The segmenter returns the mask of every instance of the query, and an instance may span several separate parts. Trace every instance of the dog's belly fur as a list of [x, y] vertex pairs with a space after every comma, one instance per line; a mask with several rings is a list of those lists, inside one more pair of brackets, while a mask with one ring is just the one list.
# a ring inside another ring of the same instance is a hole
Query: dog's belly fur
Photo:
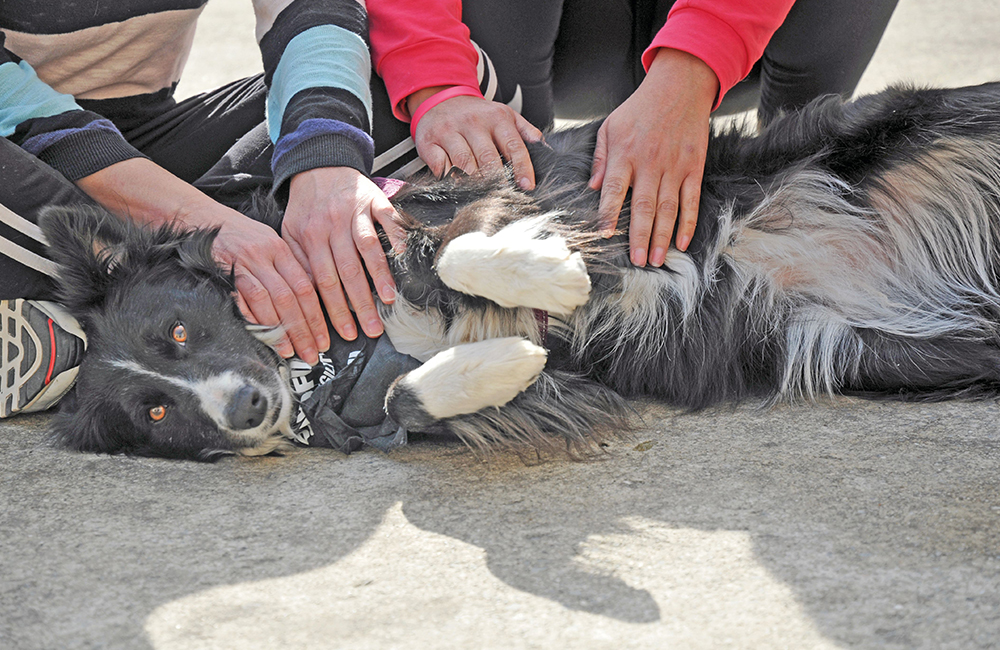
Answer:
[[[996, 395], [1000, 380], [1000, 342], [997, 255], [1000, 227], [1000, 88], [992, 84], [975, 88], [937, 91], [892, 90], [847, 104], [831, 98], [783, 118], [755, 139], [732, 133], [714, 137], [709, 147], [697, 234], [687, 254], [672, 248], [662, 269], [631, 267], [625, 253], [626, 232], [608, 241], [598, 237], [597, 196], [586, 188], [596, 125], [548, 136], [553, 151], [533, 150], [540, 187], [526, 198], [505, 179], [453, 181], [416, 186], [397, 200], [398, 209], [411, 217], [410, 253], [394, 261], [406, 310], [431, 322], [423, 348], [433, 350], [492, 337], [517, 336], [539, 343], [526, 306], [545, 308], [546, 286], [532, 287], [517, 275], [514, 293], [532, 298], [496, 299], [500, 273], [482, 272], [484, 259], [495, 268], [563, 265], [540, 251], [562, 246], [581, 257], [594, 284], [585, 303], [574, 308], [552, 300], [546, 370], [535, 384], [497, 410], [435, 420], [414, 408], [412, 418], [424, 428], [456, 432], [477, 445], [526, 439], [542, 446], [588, 446], [595, 430], [623, 427], [621, 404], [613, 393], [656, 396], [681, 407], [696, 408], [750, 398], [767, 401], [841, 393], [887, 398], [937, 399]], [[529, 222], [517, 252], [498, 234]], [[390, 393], [389, 412], [405, 423], [414, 400], [401, 398], [396, 410]], [[452, 244], [462, 253], [469, 232], [476, 233], [476, 255], [451, 255]], [[392, 308], [385, 308], [388, 332], [394, 340]], [[531, 273], [547, 286], [547, 271]]]

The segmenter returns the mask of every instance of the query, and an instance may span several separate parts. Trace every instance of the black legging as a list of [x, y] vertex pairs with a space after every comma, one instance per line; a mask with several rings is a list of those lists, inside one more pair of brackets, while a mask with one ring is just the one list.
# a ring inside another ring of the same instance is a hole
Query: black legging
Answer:
[[[506, 94], [516, 84], [520, 84], [523, 97], [523, 114], [538, 127], [551, 126], [554, 117], [582, 118], [606, 115], [633, 92], [644, 77], [639, 58], [663, 23], [674, 0], [463, 0], [463, 19], [470, 28], [474, 40], [490, 53]], [[898, 0], [798, 0], [768, 45], [750, 77], [727, 94], [719, 113], [737, 112], [758, 105], [760, 119], [767, 123], [779, 110], [798, 108], [820, 95], [836, 93], [846, 96], [852, 94], [884, 31]]]

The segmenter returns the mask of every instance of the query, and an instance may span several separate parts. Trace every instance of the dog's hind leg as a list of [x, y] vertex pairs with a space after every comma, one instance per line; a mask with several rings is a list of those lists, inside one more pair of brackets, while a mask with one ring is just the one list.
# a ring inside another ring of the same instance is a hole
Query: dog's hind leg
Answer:
[[386, 398], [386, 410], [395, 421], [411, 430], [424, 430], [440, 420], [478, 411], [485, 408], [505, 405], [530, 386], [544, 369], [547, 354], [544, 349], [518, 337], [507, 337], [457, 345], [435, 355], [422, 365], [398, 378], [389, 389]]
[[497, 448], [509, 448], [519, 453], [529, 451], [565, 454], [573, 458], [584, 457], [597, 450], [605, 440], [626, 437], [631, 433], [630, 408], [623, 398], [606, 387], [577, 373], [546, 370], [525, 390], [503, 406], [486, 408], [444, 419], [419, 427], [408, 426], [411, 430], [456, 436], [475, 450], [485, 453]]
[[458, 236], [446, 244], [436, 263], [437, 274], [446, 286], [466, 294], [483, 297], [503, 307], [528, 307], [566, 315], [587, 302], [592, 285], [582, 255], [571, 250], [563, 236], [548, 230], [554, 215], [544, 214], [512, 222], [491, 236], [481, 232], [472, 232]]

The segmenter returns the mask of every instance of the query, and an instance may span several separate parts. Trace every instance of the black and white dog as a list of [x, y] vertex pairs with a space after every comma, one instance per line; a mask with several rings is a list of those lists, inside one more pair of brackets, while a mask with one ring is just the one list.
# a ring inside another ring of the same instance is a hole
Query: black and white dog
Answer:
[[[628, 262], [625, 232], [602, 240], [597, 215], [598, 195], [586, 188], [598, 124], [550, 134], [532, 152], [539, 188], [523, 193], [506, 176], [414, 181], [393, 199], [410, 233], [406, 250], [391, 260], [399, 288], [397, 302], [380, 306], [388, 335], [398, 349], [425, 362], [393, 383], [385, 399], [389, 414], [406, 429], [456, 434], [475, 447], [514, 443], [578, 453], [626, 426], [624, 397], [646, 395], [689, 409], [748, 399], [765, 402], [840, 393], [880, 398], [932, 399], [986, 397], [1000, 395], [1000, 84], [953, 90], [893, 89], [848, 103], [832, 97], [779, 119], [757, 137], [731, 132], [710, 139], [698, 228], [687, 253], [671, 250], [662, 268], [635, 268]], [[209, 258], [211, 233], [144, 232], [59, 212], [42, 223], [58, 262], [64, 264], [63, 298], [92, 338], [74, 400], [55, 423], [61, 439], [74, 448], [207, 458], [221, 451], [268, 452], [286, 429], [290, 399], [275, 355], [245, 331], [230, 297], [230, 285]], [[121, 250], [111, 256], [94, 250], [102, 236]], [[158, 408], [181, 412], [168, 427]], [[179, 393], [215, 396], [179, 401]], [[178, 368], [204, 364], [204, 373]]]

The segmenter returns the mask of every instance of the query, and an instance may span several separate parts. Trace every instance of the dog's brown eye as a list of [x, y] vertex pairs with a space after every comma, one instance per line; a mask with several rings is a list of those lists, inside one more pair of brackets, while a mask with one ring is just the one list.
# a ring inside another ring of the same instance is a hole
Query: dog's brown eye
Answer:
[[177, 342], [182, 344], [186, 343], [188, 335], [185, 326], [181, 323], [177, 323], [173, 328], [171, 334], [173, 339]]
[[160, 405], [150, 408], [148, 413], [151, 420], [156, 421], [161, 421], [165, 417], [166, 413], [166, 409], [163, 405]]

